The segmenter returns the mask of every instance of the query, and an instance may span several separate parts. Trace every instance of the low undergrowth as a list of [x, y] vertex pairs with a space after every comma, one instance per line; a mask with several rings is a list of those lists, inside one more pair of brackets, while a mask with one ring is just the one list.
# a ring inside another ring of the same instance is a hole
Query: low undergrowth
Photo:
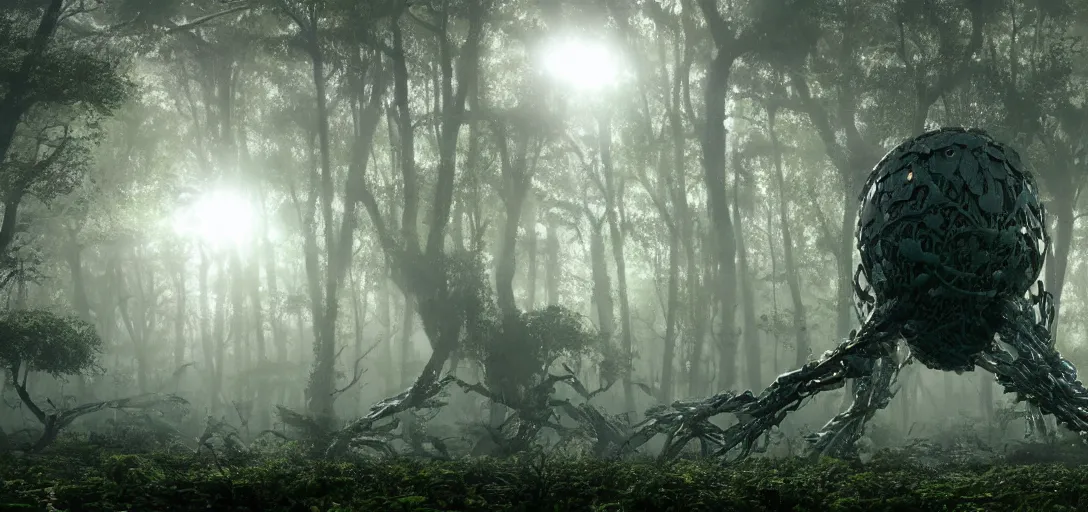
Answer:
[[756, 459], [725, 468], [711, 462], [684, 460], [665, 465], [650, 461], [607, 461], [569, 458], [537, 452], [503, 460], [486, 458], [434, 462], [401, 458], [313, 461], [289, 444], [245, 454], [194, 453], [181, 450], [128, 453], [70, 440], [41, 455], [0, 457], [0, 510], [181, 510], [420, 511], [457, 510], [502, 511], [706, 511], [751, 510], [869, 511], [888, 510], [945, 511], [1088, 510], [1088, 465], [1046, 463], [924, 464], [904, 452], [882, 451], [866, 464], [836, 460]]

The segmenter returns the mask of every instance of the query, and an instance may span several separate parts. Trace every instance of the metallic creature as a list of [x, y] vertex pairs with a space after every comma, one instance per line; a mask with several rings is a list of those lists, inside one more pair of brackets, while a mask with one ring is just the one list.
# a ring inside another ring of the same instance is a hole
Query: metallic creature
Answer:
[[[667, 436], [664, 458], [675, 456], [687, 442], [700, 438], [705, 453], [724, 457], [736, 448], [740, 459], [757, 449], [756, 442], [808, 397], [853, 382], [854, 403], [809, 438], [815, 453], [841, 457], [851, 455], [868, 419], [890, 402], [898, 372], [914, 358], [929, 368], [960, 372], [979, 367], [994, 374], [1001, 385], [1076, 432], [1088, 433], [1088, 391], [1077, 379], [1076, 369], [1055, 350], [1052, 329], [1054, 314], [1051, 298], [1039, 279], [1049, 242], [1044, 210], [1034, 178], [1024, 168], [1017, 152], [978, 129], [946, 128], [928, 132], [897, 146], [874, 167], [862, 191], [856, 237], [861, 262], [854, 278], [855, 309], [861, 325], [845, 342], [795, 371], [782, 374], [761, 394], [726, 392], [701, 400], [677, 401], [669, 408], [649, 413], [625, 448], [637, 447], [659, 433]], [[708, 418], [723, 413], [734, 413], [740, 422], [724, 430], [712, 424]], [[897, 358], [899, 343], [904, 342], [910, 353], [902, 362]]]

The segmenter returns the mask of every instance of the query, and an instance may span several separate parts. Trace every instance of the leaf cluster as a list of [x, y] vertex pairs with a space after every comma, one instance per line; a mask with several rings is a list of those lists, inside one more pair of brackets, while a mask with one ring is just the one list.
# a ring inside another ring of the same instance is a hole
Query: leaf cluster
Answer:
[[466, 354], [484, 365], [488, 373], [488, 381], [509, 390], [529, 387], [535, 381], [545, 377], [550, 366], [560, 357], [571, 357], [586, 353], [597, 345], [598, 337], [585, 323], [585, 319], [578, 313], [564, 307], [553, 305], [543, 309], [525, 312], [501, 318], [496, 314], [490, 318], [491, 325], [485, 330], [478, 331], [487, 335], [480, 337], [467, 337], [462, 345]]
[[[133, 85], [121, 70], [121, 60], [113, 57], [103, 47], [76, 40], [66, 33], [59, 33], [32, 64], [25, 94], [20, 99], [28, 105], [43, 103], [66, 105], [80, 104], [104, 114], [117, 108], [133, 93]], [[16, 6], [0, 16], [0, 97], [6, 95], [14, 78], [27, 71], [23, 66], [40, 14], [34, 6], [20, 8]]]
[[1053, 465], [954, 466], [940, 472], [884, 452], [866, 466], [831, 460], [754, 460], [730, 469], [700, 461], [683, 461], [665, 466], [642, 461], [624, 462], [562, 457], [527, 457], [516, 460], [481, 459], [430, 462], [401, 458], [343, 463], [270, 456], [225, 468], [209, 454], [195, 456], [190, 453], [112, 454], [75, 458], [59, 453], [41, 457], [0, 463], [0, 477], [5, 479], [2, 504], [16, 508], [34, 508], [46, 503], [58, 509], [105, 510], [253, 510], [579, 510], [799, 510], [842, 511], [871, 510], [1081, 510], [1086, 489], [1084, 468]]
[[48, 49], [36, 63], [35, 71], [31, 76], [29, 100], [35, 103], [51, 103], [65, 105], [81, 104], [103, 114], [120, 107], [133, 91], [133, 83], [120, 71], [120, 64], [117, 60], [108, 58], [97, 52], [74, 45], [54, 45]]
[[46, 310], [20, 310], [0, 313], [0, 362], [8, 368], [16, 369], [27, 366], [34, 370], [48, 373], [55, 376], [80, 374], [93, 368], [96, 357], [103, 343], [92, 324], [73, 316], [61, 316]]

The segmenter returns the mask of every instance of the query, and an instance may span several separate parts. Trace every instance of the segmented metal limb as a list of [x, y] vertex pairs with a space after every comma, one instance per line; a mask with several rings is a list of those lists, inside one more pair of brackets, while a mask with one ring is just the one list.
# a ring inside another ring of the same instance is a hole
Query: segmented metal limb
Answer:
[[818, 432], [805, 438], [812, 444], [812, 453], [836, 457], [847, 457], [855, 455], [855, 444], [864, 432], [865, 425], [869, 422], [877, 411], [888, 406], [896, 391], [893, 387], [897, 379], [901, 367], [896, 357], [894, 344], [889, 344], [887, 353], [881, 357], [859, 363], [868, 365], [867, 374], [854, 380], [852, 388], [854, 399], [849, 408], [832, 419]]
[[[886, 306], [876, 308], [854, 338], [825, 353], [819, 360], [809, 362], [800, 369], [781, 375], [756, 398], [749, 390], [743, 393], [725, 392], [700, 401], [678, 401], [668, 410], [649, 412], [646, 420], [636, 426], [636, 432], [623, 449], [634, 449], [659, 433], [668, 436], [661, 457], [666, 460], [677, 456], [687, 443], [695, 439], [717, 447], [715, 455], [724, 459], [733, 449], [740, 449], [734, 460], [743, 459], [752, 453], [758, 439], [782, 421], [787, 413], [797, 409], [804, 400], [821, 392], [843, 387], [847, 378], [857, 378], [867, 376], [875, 366], [871, 361], [882, 357], [894, 348], [899, 338], [896, 302], [890, 301]], [[724, 430], [710, 423], [709, 418], [723, 413], [733, 413], [740, 419], [738, 423]]]
[[[805, 438], [812, 444], [813, 454], [841, 457], [853, 456], [855, 444], [864, 431], [864, 427], [877, 411], [886, 407], [895, 394], [893, 387], [898, 377], [901, 367], [896, 355], [897, 344], [891, 343], [885, 345], [886, 351], [877, 358], [864, 359], [854, 363], [858, 365], [866, 365], [863, 376], [853, 380], [850, 387], [854, 398], [852, 404], [843, 412], [834, 417], [818, 432]], [[859, 265], [854, 276], [854, 306], [859, 322], [864, 323], [870, 316], [875, 307], [875, 299], [865, 276], [863, 267]], [[851, 332], [850, 339], [856, 338], [856, 332]]]
[[1083, 435], [1088, 434], [1088, 391], [1077, 378], [1076, 370], [1070, 362], [1062, 358], [1052, 343], [1053, 307], [1050, 303], [1050, 294], [1042, 290], [1042, 284], [1038, 283], [1038, 290], [1029, 298], [1018, 298], [1007, 303], [1004, 311], [1005, 322], [998, 332], [998, 339], [990, 349], [979, 356], [978, 365], [996, 375], [1006, 392], [1017, 393], [1017, 400], [1026, 400], [1036, 405], [1045, 414], [1053, 414], [1059, 423]]

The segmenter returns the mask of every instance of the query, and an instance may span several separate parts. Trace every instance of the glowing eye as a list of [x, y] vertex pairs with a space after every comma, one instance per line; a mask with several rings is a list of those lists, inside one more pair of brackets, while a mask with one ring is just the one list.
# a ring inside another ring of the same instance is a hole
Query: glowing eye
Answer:
[[907, 175], [907, 181], [912, 181], [913, 177], [913, 171], [909, 171]]

